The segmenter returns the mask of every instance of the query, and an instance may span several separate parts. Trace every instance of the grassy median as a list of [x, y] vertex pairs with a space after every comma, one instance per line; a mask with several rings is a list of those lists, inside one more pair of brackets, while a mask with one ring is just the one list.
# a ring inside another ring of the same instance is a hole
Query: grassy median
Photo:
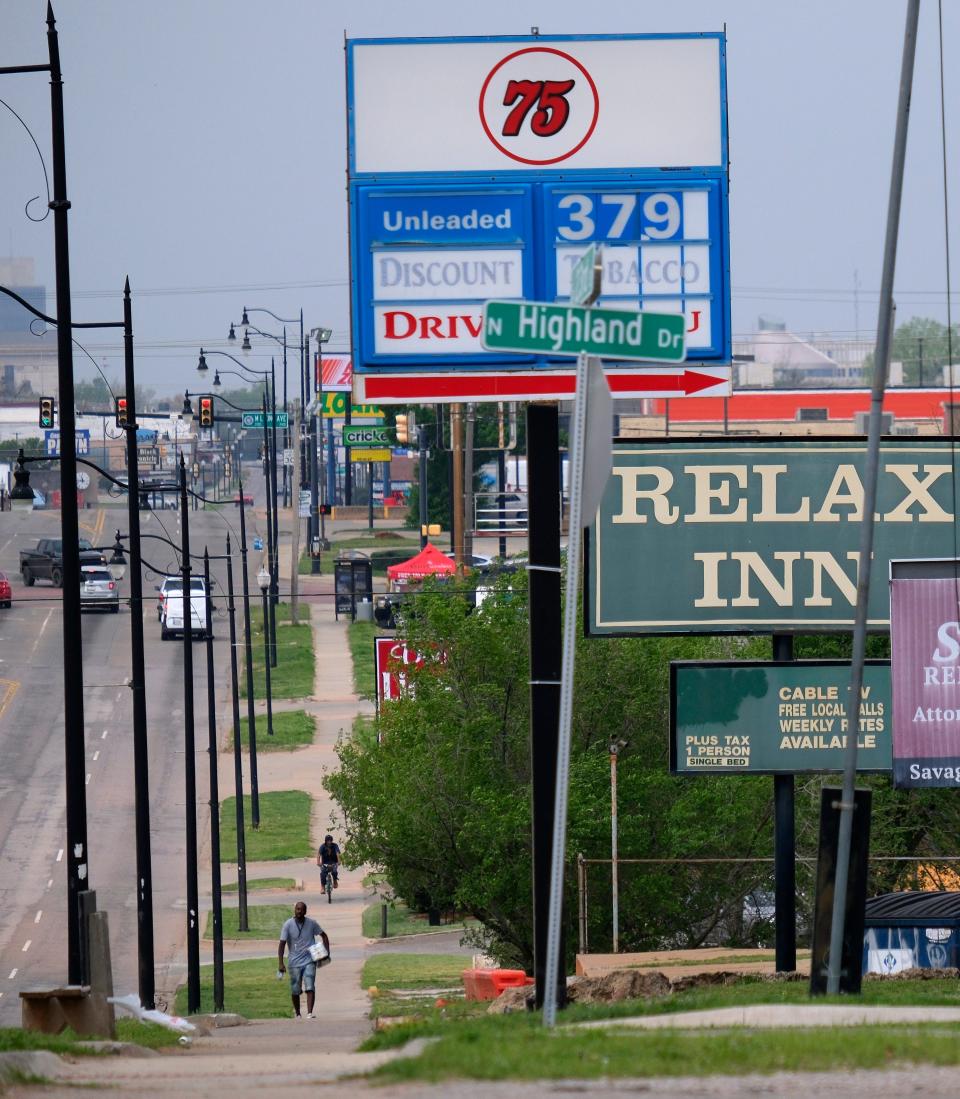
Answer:
[[359, 697], [372, 701], [376, 699], [375, 661], [374, 652], [374, 638], [384, 633], [383, 628], [372, 622], [355, 621], [348, 626], [348, 637], [352, 660], [354, 685], [354, 690]]
[[[247, 893], [256, 891], [279, 890], [293, 891], [296, 887], [296, 879], [288, 877], [267, 877], [269, 878], [247, 879]], [[237, 881], [222, 885], [222, 892], [238, 892], [239, 887]]]
[[[294, 900], [289, 903], [265, 905], [248, 905], [248, 930], [243, 932], [239, 931], [239, 909], [234, 907], [223, 907], [223, 934], [225, 938], [243, 940], [247, 939], [270, 940], [278, 941], [281, 928], [286, 919], [293, 915]], [[208, 911], [204, 939], [213, 939], [213, 913]]]
[[[312, 629], [309, 623], [309, 606], [302, 601], [297, 611], [303, 620], [296, 626], [290, 625], [290, 604], [280, 603], [276, 606], [277, 638], [277, 667], [271, 667], [271, 692], [274, 699], [308, 698], [313, 695], [315, 668]], [[251, 607], [251, 618], [254, 698], [266, 699], [264, 664], [265, 660], [262, 607]], [[245, 664], [241, 687], [241, 695], [246, 691]]]
[[[225, 962], [224, 967], [224, 990], [225, 1010], [251, 1019], [288, 1018], [292, 1011], [288, 976], [277, 979], [277, 955], [275, 950], [261, 958]], [[213, 966], [201, 966], [201, 1013], [213, 1012]], [[330, 995], [335, 983], [328, 976], [335, 969], [332, 965], [321, 970], [317, 980], [318, 1001], [322, 1004], [324, 997]], [[177, 992], [174, 1011], [185, 1016], [187, 1009], [187, 985], [182, 985]], [[279, 940], [279, 927], [276, 933]]]
[[[250, 796], [245, 794], [243, 799], [244, 813], [245, 853], [248, 862], [266, 862], [308, 857], [314, 852], [310, 834], [310, 819], [312, 803], [310, 795], [302, 791], [277, 791], [259, 795], [260, 829], [253, 829]], [[232, 796], [221, 801], [220, 840], [221, 862], [236, 863], [236, 798]]]
[[[292, 750], [310, 745], [313, 741], [316, 729], [316, 718], [302, 709], [295, 711], [275, 711], [272, 716], [273, 736], [268, 733], [267, 714], [257, 715], [255, 725], [256, 730], [257, 752], [270, 751]], [[248, 720], [242, 717], [240, 724], [241, 742], [244, 748], [248, 748]]]
[[607, 1029], [570, 1031], [565, 1025], [547, 1031], [539, 1016], [526, 1013], [470, 1019], [449, 1025], [437, 1042], [429, 1044], [419, 1057], [391, 1062], [374, 1073], [374, 1080], [395, 1082], [436, 1081], [454, 1078], [526, 1080], [619, 1077], [734, 1075], [886, 1068], [910, 1063], [945, 1065], [960, 1064], [960, 1046], [951, 1039], [960, 1036], [960, 1024], [755, 1030], [744, 1027], [718, 1031], [657, 1031], [632, 1033]]

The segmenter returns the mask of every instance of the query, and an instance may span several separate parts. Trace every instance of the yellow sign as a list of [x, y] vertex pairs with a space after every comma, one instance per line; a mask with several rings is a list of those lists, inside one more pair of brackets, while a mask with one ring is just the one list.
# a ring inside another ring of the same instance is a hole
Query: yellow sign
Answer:
[[388, 448], [358, 448], [354, 447], [349, 449], [348, 453], [350, 461], [355, 462], [385, 462], [390, 461], [393, 452]]
[[[346, 410], [346, 394], [342, 392], [323, 392], [322, 397], [323, 402], [322, 407], [323, 415], [330, 417], [344, 417]], [[351, 405], [351, 419], [383, 418], [385, 414], [382, 408], [374, 405]]]

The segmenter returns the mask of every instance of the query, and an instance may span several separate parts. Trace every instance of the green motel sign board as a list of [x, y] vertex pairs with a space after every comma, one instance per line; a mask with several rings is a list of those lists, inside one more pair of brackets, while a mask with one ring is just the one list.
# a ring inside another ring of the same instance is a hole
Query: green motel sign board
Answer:
[[[842, 771], [848, 730], [846, 708], [850, 679], [850, 662], [811, 661], [807, 662], [672, 662], [671, 672], [670, 770], [678, 774], [784, 774]], [[889, 772], [892, 765], [891, 730], [891, 682], [889, 661], [868, 661], [864, 669], [858, 738], [858, 770]]]
[[[614, 444], [611, 475], [589, 535], [585, 611], [588, 634], [800, 632], [850, 632], [854, 624], [866, 446], [864, 438], [809, 440], [782, 438], [748, 441], [688, 439], [618, 442]], [[873, 631], [889, 630], [888, 562], [892, 558], [951, 558], [955, 556], [952, 486], [956, 472], [949, 439], [889, 439], [881, 442], [872, 580], [867, 622]]]
[[518, 301], [487, 301], [483, 308], [482, 343], [487, 350], [575, 357], [581, 353], [603, 358], [679, 362], [685, 359], [685, 318], [683, 314], [651, 313], [560, 304]]

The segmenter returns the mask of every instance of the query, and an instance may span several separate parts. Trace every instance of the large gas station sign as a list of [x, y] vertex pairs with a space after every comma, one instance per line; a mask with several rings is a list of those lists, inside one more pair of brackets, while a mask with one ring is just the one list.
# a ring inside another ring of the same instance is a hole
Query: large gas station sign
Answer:
[[380, 375], [379, 401], [389, 402], [382, 375], [555, 370], [564, 366], [563, 354], [495, 352], [482, 347], [484, 301], [569, 302], [571, 271], [590, 245], [602, 245], [601, 307], [683, 316], [688, 362], [715, 366], [730, 362], [725, 86], [725, 39], [718, 34], [353, 41], [347, 43], [354, 364], [360, 400], [371, 376]]

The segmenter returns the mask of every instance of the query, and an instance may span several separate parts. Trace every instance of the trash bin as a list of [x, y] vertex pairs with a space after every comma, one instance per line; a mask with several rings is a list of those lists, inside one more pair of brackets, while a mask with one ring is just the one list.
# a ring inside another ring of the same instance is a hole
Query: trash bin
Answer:
[[901, 891], [867, 899], [864, 928], [863, 973], [895, 974], [911, 968], [938, 969], [958, 967], [960, 960], [960, 892], [928, 891]]
[[368, 599], [363, 599], [356, 603], [356, 621], [369, 622], [373, 622], [373, 603]]

